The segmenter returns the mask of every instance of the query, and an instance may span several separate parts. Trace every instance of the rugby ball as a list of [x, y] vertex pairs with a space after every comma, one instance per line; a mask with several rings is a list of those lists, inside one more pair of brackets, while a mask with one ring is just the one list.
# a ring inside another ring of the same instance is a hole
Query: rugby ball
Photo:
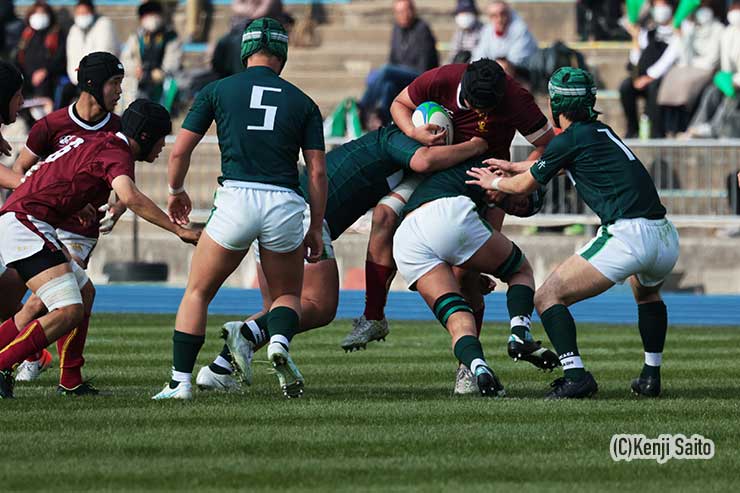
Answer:
[[429, 124], [434, 124], [446, 130], [446, 135], [445, 144], [450, 146], [453, 142], [453, 126], [451, 118], [448, 114], [444, 107], [437, 103], [429, 101], [423, 103], [416, 108], [412, 115], [412, 123], [417, 127]]

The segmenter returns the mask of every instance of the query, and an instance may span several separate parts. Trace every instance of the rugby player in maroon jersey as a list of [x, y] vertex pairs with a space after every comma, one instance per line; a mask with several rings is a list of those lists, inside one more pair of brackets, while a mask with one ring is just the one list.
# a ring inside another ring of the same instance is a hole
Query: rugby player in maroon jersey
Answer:
[[[509, 156], [511, 143], [518, 130], [535, 148], [528, 158], [537, 159], [554, 136], [552, 126], [536, 104], [532, 95], [514, 79], [506, 75], [501, 67], [495, 61], [483, 59], [470, 64], [452, 64], [430, 70], [422, 74], [400, 93], [391, 105], [391, 113], [396, 124], [406, 135], [428, 146], [445, 144], [446, 135], [438, 126], [431, 124], [415, 127], [412, 121], [412, 115], [417, 106], [430, 100], [443, 106], [451, 117], [454, 129], [454, 143], [464, 142], [474, 137], [484, 138], [488, 143], [488, 156]], [[392, 240], [398, 221], [398, 212], [382, 203], [374, 209], [366, 263], [366, 311], [355, 324], [346, 340], [365, 343], [389, 332], [383, 311], [390, 283], [396, 272], [392, 251]], [[476, 311], [475, 316], [478, 327], [482, 324], [484, 306], [482, 297], [477, 300], [469, 300]], [[492, 217], [487, 218], [496, 229], [500, 229], [503, 219], [502, 209], [491, 209]], [[464, 276], [463, 282], [478, 282], [479, 275]], [[409, 197], [397, 197], [403, 206]]]
[[[12, 169], [20, 173], [29, 172], [38, 162], [66, 145], [75, 137], [84, 137], [99, 132], [117, 132], [121, 128], [120, 117], [112, 112], [120, 98], [124, 69], [118, 57], [106, 52], [94, 52], [85, 56], [80, 62], [78, 70], [80, 97], [74, 104], [51, 113], [34, 124], [29, 133], [26, 143]], [[122, 205], [105, 203], [100, 211], [87, 207], [87, 213], [93, 220], [82, 220], [78, 215], [69, 218], [57, 227], [57, 236], [69, 254], [82, 268], [86, 269], [91, 254], [99, 238], [100, 219], [105, 218], [105, 232], [109, 232], [125, 209]], [[71, 344], [67, 339], [73, 337], [81, 337], [82, 333], [74, 333], [60, 340], [58, 344], [60, 359], [60, 385], [66, 388], [73, 388], [82, 382], [78, 366], [81, 362], [81, 354], [66, 355], [68, 351], [85, 345]], [[52, 355], [47, 351], [42, 351], [22, 363], [16, 371], [16, 381], [33, 381], [52, 364]], [[45, 308], [37, 297], [32, 296], [15, 316], [16, 327], [21, 328], [44, 312]], [[91, 307], [96, 293], [91, 284], [82, 289], [83, 298], [89, 298]]]
[[[89, 310], [85, 307], [80, 288], [90, 282], [82, 268], [65, 256], [55, 228], [88, 204], [99, 207], [106, 203], [111, 191], [115, 191], [124, 205], [146, 220], [177, 235], [185, 242], [196, 243], [200, 233], [174, 224], [163, 211], [139, 190], [134, 183], [134, 160], [154, 161], [164, 145], [164, 138], [171, 130], [171, 120], [168, 112], [158, 104], [141, 99], [133, 102], [123, 115], [121, 133], [98, 132], [83, 137], [73, 136], [66, 145], [46, 158], [32, 173], [28, 174], [0, 211], [0, 256], [7, 265], [17, 271], [26, 284], [48, 309], [48, 313], [32, 321], [19, 333], [6, 321], [0, 328], [0, 398], [13, 398], [13, 368], [30, 355], [39, 352], [51, 343], [73, 331], [85, 332], [89, 321]], [[58, 388], [61, 393], [94, 394], [98, 391], [86, 381], [74, 389]]]

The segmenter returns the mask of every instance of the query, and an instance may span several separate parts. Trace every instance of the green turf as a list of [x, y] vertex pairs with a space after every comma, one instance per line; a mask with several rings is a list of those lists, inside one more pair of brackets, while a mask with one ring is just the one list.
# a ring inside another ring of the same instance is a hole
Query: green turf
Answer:
[[[502, 400], [451, 397], [455, 368], [447, 336], [436, 323], [394, 323], [387, 343], [372, 343], [367, 351], [345, 355], [338, 343], [350, 327], [346, 320], [295, 339], [293, 347], [294, 358], [306, 377], [306, 397], [289, 402], [282, 398], [262, 352], [256, 356], [254, 386], [244, 393], [233, 395], [197, 393], [193, 402], [155, 402], [148, 399], [167, 381], [171, 355], [172, 316], [95, 315], [88, 341], [86, 374], [111, 395], [97, 398], [58, 398], [54, 393], [57, 371], [48, 371], [37, 383], [17, 385], [15, 401], [0, 401], [0, 492], [22, 489], [61, 491], [102, 490], [274, 490], [491, 491], [494, 487], [552, 491], [663, 490], [728, 490], [736, 485], [740, 437], [740, 361], [737, 356], [740, 334], [737, 328], [674, 328], [669, 334], [664, 371], [664, 397], [659, 400], [638, 400], [628, 394], [628, 382], [641, 368], [642, 354], [636, 327], [580, 327], [581, 353], [601, 386], [595, 399], [578, 402], [545, 402], [540, 398], [554, 375], [540, 373], [525, 363], [515, 364], [504, 355], [505, 330], [489, 325], [482, 342], [510, 397]], [[716, 442], [716, 457], [709, 461], [672, 461], [663, 465], [646, 461], [613, 463], [608, 450], [613, 433], [642, 433], [652, 438], [662, 433], [702, 434]], [[213, 317], [199, 363], [206, 364], [220, 348], [217, 326], [226, 319]]]

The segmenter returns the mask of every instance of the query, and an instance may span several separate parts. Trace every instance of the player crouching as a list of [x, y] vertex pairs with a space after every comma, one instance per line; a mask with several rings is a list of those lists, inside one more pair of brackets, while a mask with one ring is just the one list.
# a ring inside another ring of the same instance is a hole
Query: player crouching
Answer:
[[565, 67], [554, 73], [549, 83], [550, 103], [555, 123], [565, 130], [551, 142], [539, 160], [518, 163], [490, 160], [485, 162], [501, 171], [517, 173], [515, 177], [502, 176], [488, 168], [472, 169], [469, 174], [475, 178], [468, 183], [508, 193], [525, 193], [548, 182], [562, 170], [568, 174], [585, 203], [600, 217], [602, 226], [594, 239], [555, 269], [538, 290], [535, 302], [544, 327], [558, 354], [565, 374], [554, 382], [547, 398], [583, 398], [595, 394], [598, 388], [595, 378], [585, 370], [577, 345], [575, 322], [567, 307], [577, 302], [597, 295], [629, 278], [638, 308], [638, 323], [645, 353], [645, 364], [639, 377], [632, 382], [632, 390], [637, 394], [654, 397], [660, 395], [660, 368], [667, 329], [667, 309], [660, 296], [660, 287], [676, 263], [679, 253], [678, 233], [672, 223], [665, 218], [666, 210], [661, 203], [653, 181], [642, 163], [608, 126], [599, 121], [595, 110], [596, 90], [592, 76], [584, 70]]
[[147, 197], [139, 191], [134, 183], [134, 160], [153, 162], [161, 151], [165, 136], [171, 131], [171, 120], [166, 110], [158, 104], [138, 99], [125, 112], [122, 119], [122, 133], [103, 133], [82, 137], [73, 136], [67, 145], [49, 156], [16, 190], [0, 211], [0, 256], [7, 265], [17, 271], [28, 287], [46, 306], [48, 313], [30, 322], [13, 339], [0, 341], [0, 398], [12, 398], [14, 382], [12, 374], [14, 368], [29, 356], [42, 350], [50, 344], [74, 330], [84, 322], [85, 312], [80, 288], [89, 283], [89, 279], [77, 264], [66, 259], [55, 228], [89, 203], [98, 208], [106, 203], [112, 189], [129, 209], [148, 221], [178, 235], [183, 241], [195, 243], [199, 234], [176, 225]]

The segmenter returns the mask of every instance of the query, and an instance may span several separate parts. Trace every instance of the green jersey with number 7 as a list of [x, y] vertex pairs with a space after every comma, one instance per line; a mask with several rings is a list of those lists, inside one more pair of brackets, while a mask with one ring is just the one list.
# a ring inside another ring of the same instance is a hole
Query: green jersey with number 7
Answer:
[[232, 180], [262, 183], [288, 188], [300, 193], [297, 163], [300, 150], [324, 150], [323, 123], [319, 109], [312, 99], [295, 86], [283, 79], [268, 67], [255, 66], [229, 77], [210, 83], [199, 93], [182, 126], [189, 131], [204, 135], [215, 118], [220, 151], [222, 171], [219, 181]]
[[550, 142], [541, 158], [532, 165], [531, 173], [537, 182], [544, 185], [557, 175], [561, 169], [565, 171], [569, 179], [574, 183], [579, 194], [586, 203], [599, 217], [603, 225], [609, 225], [620, 219], [638, 218], [659, 219], [665, 217], [666, 211], [661, 202], [651, 177], [639, 159], [614, 133], [610, 127], [598, 121], [591, 122], [574, 122], [561, 134], [557, 136]]

